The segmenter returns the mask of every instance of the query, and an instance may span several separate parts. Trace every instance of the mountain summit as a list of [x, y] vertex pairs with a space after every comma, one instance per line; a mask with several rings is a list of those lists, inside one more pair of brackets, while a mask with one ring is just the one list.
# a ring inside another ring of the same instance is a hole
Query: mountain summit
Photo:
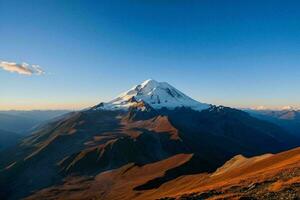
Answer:
[[209, 108], [210, 106], [209, 104], [201, 103], [189, 97], [169, 84], [165, 82], [158, 82], [152, 79], [148, 79], [142, 83], [133, 87], [129, 90], [123, 93], [111, 101], [107, 103], [102, 103], [95, 107], [95, 109], [103, 109], [112, 110], [125, 109], [125, 110], [139, 102], [143, 102], [148, 104], [155, 109], [167, 108], [168, 109], [174, 109], [180, 107], [185, 107], [200, 111]]

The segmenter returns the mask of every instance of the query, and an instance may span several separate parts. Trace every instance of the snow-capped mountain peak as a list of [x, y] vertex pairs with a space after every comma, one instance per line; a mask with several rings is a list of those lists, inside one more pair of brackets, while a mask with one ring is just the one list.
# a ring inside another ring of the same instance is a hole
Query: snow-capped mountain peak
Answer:
[[159, 109], [164, 108], [173, 109], [177, 107], [187, 107], [191, 108], [195, 110], [202, 110], [207, 108], [211, 105], [207, 104], [201, 103], [189, 97], [175, 88], [169, 84], [165, 82], [158, 82], [152, 79], [148, 79], [142, 83], [133, 87], [129, 90], [123, 93], [111, 101], [107, 103], [102, 104], [101, 109], [127, 109], [132, 106], [141, 101], [145, 102], [155, 109]]

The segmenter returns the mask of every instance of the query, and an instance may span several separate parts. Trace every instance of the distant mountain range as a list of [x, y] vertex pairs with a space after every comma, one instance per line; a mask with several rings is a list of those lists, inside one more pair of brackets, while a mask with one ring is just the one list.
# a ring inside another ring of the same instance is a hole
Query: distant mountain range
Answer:
[[69, 112], [71, 111], [66, 110], [36, 110], [24, 111], [11, 110], [7, 111], [0, 111], [0, 129], [21, 134], [25, 134], [30, 133], [30, 130], [35, 126], [41, 123]]
[[253, 116], [257, 118], [271, 122], [278, 125], [283, 128], [290, 133], [300, 138], [300, 111], [298, 110], [294, 110], [290, 109], [288, 110], [245, 110], [248, 112]]
[[[249, 157], [267, 153], [276, 153], [300, 146], [300, 140], [279, 126], [267, 121], [256, 118], [245, 112], [240, 110], [197, 102], [167, 83], [147, 80], [109, 102], [103, 102], [93, 107], [77, 112], [70, 113], [42, 125], [35, 129], [31, 135], [22, 140], [19, 144], [0, 153], [0, 199], [19, 199], [33, 195], [28, 199], [54, 199], [72, 199], [76, 191], [84, 191], [81, 195], [82, 199], [115, 199], [127, 197], [127, 193], [132, 193], [137, 197], [145, 191], [154, 190], [183, 176], [201, 173], [212, 173], [233, 157], [239, 154]], [[95, 187], [101, 189], [101, 193], [85, 194], [91, 184], [85, 181], [100, 180]], [[140, 180], [132, 180], [140, 183], [129, 186], [122, 180], [122, 174], [126, 176], [140, 177]], [[71, 192], [65, 193], [59, 191], [56, 187], [61, 188], [64, 181], [69, 185], [75, 185]], [[116, 186], [118, 196], [110, 197], [104, 196], [110, 193], [112, 185]], [[116, 174], [116, 179], [112, 179]], [[50, 189], [41, 190], [50, 187]]]
[[71, 112], [66, 110], [47, 110], [39, 111], [41, 110], [23, 111], [18, 111], [13, 110], [9, 111], [0, 111], [0, 151], [12, 146], [16, 145], [22, 138], [30, 134], [37, 128], [51, 119], [56, 118], [66, 113]]

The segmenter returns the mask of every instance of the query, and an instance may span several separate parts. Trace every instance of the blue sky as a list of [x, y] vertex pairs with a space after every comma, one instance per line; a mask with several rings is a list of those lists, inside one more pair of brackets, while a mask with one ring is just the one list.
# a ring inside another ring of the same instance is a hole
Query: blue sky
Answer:
[[204, 0], [200, 1], [184, 0], [173, 0], [89, 1], [66, 1], [44, 0], [28, 1], [0, 0], [0, 61], [35, 64], [39, 65], [46, 73], [42, 75], [24, 75], [10, 72], [0, 69], [0, 109], [35, 109], [80, 108], [109, 100], [123, 91], [149, 78], [168, 82], [188, 95], [203, 102], [238, 107], [247, 107], [264, 106], [272, 108], [289, 105], [300, 108], [300, 95], [299, 91], [300, 79], [300, 3], [296, 1], [256, 1]]

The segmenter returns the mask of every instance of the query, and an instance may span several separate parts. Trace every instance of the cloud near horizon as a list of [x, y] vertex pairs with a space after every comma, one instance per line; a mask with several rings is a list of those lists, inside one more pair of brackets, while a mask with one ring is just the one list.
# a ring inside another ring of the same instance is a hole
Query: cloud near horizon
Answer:
[[1, 68], [6, 71], [12, 72], [13, 73], [17, 73], [23, 75], [40, 75], [45, 74], [44, 70], [38, 65], [31, 65], [24, 62], [23, 63], [19, 63], [3, 61], [0, 60], [0, 68]]

